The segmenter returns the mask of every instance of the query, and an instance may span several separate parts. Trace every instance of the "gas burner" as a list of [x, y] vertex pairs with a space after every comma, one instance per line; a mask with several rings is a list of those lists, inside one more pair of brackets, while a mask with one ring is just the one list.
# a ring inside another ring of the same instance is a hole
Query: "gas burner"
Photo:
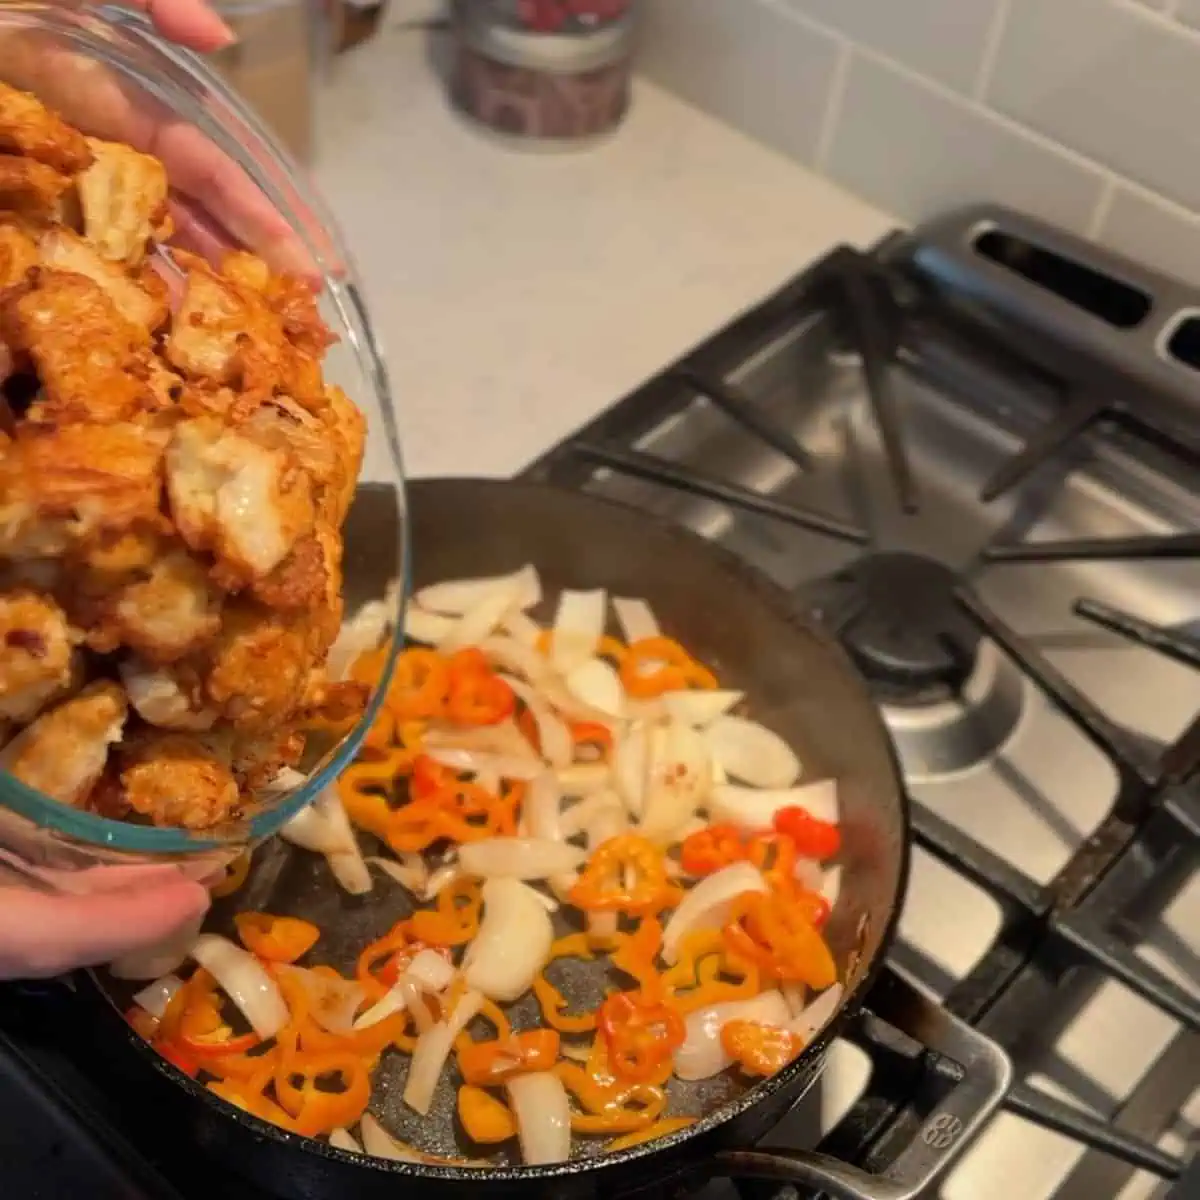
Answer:
[[831, 577], [832, 599], [819, 606], [821, 619], [838, 631], [844, 644], [883, 704], [920, 706], [940, 703], [959, 696], [974, 671], [980, 640], [979, 632], [955, 601], [956, 576], [950, 567], [931, 558], [908, 552], [878, 552], [865, 555]]

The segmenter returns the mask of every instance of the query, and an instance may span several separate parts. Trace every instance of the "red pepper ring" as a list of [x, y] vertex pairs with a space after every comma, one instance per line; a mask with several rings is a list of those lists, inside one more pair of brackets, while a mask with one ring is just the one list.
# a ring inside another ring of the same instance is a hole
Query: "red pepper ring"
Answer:
[[452, 722], [464, 725], [490, 725], [499, 723], [512, 715], [516, 706], [516, 697], [512, 689], [505, 681], [490, 673], [474, 673], [457, 676], [452, 673], [450, 689], [447, 704], [447, 715]]
[[638, 992], [618, 992], [607, 998], [598, 1010], [597, 1027], [607, 1046], [609, 1067], [617, 1077], [633, 1082], [646, 1082], [654, 1078], [657, 1071], [686, 1039], [686, 1030], [683, 1018], [669, 1003], [653, 1000]]

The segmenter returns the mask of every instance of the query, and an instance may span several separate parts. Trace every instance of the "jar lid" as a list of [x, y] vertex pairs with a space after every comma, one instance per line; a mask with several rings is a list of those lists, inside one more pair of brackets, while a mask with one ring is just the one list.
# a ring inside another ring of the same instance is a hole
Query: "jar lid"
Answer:
[[452, 11], [455, 34], [469, 47], [493, 60], [512, 66], [552, 73], [572, 74], [595, 70], [621, 61], [628, 56], [632, 45], [635, 23], [632, 4], [620, 17], [589, 28], [582, 28], [563, 33], [540, 32], [518, 26], [500, 16], [492, 5], [474, 0], [453, 0]]

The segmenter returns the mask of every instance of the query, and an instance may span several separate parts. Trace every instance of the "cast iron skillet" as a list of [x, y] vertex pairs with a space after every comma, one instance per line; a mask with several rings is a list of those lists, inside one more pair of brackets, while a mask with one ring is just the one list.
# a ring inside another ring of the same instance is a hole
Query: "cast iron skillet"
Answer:
[[[873, 703], [836, 643], [797, 616], [780, 590], [732, 557], [699, 538], [623, 505], [538, 484], [458, 479], [417, 482], [410, 491], [416, 587], [438, 580], [508, 571], [528, 562], [536, 564], [551, 596], [563, 588], [597, 588], [650, 599], [666, 630], [714, 668], [725, 685], [745, 690], [754, 715], [788, 739], [812, 776], [839, 779], [844, 869], [842, 893], [828, 932], [847, 987], [843, 1008], [831, 1026], [783, 1073], [746, 1091], [729, 1078], [673, 1086], [671, 1111], [703, 1118], [678, 1134], [617, 1154], [580, 1156], [555, 1167], [476, 1169], [425, 1166], [350, 1155], [276, 1129], [228, 1105], [166, 1064], [125, 1026], [118, 1013], [129, 992], [96, 974], [83, 988], [96, 1001], [97, 1030], [125, 1087], [184, 1127], [200, 1147], [281, 1196], [319, 1200], [389, 1198], [410, 1185], [432, 1194], [587, 1196], [658, 1185], [687, 1171], [782, 1177], [846, 1197], [913, 1196], [957, 1139], [925, 1146], [907, 1184], [870, 1176], [813, 1155], [793, 1157], [746, 1150], [815, 1082], [830, 1041], [860, 1010], [892, 937], [908, 866], [908, 814], [894, 755]], [[371, 896], [351, 899], [338, 891], [317, 858], [275, 842], [259, 849], [249, 884], [235, 897], [236, 907], [301, 915], [322, 926], [321, 958], [345, 969], [362, 946], [407, 912], [401, 890], [381, 879]], [[457, 1155], [453, 1087], [445, 1081], [428, 1119], [418, 1119], [400, 1102], [406, 1060], [392, 1055], [377, 1082], [373, 1110], [390, 1131], [428, 1151]], [[876, 990], [891, 1020], [913, 1025], [920, 1002], [889, 972]], [[566, 980], [564, 990], [583, 1002], [598, 1000], [597, 979], [582, 970]], [[371, 492], [365, 488], [353, 519], [370, 520]], [[213, 920], [218, 928], [231, 914], [217, 911]]]

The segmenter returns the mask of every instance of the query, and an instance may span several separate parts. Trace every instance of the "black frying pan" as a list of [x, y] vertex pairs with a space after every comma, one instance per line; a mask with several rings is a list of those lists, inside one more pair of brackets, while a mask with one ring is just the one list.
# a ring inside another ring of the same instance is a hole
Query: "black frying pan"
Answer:
[[[393, 1198], [407, 1186], [445, 1195], [485, 1189], [493, 1195], [583, 1196], [660, 1185], [686, 1171], [782, 1177], [851, 1197], [916, 1195], [911, 1189], [879, 1191], [887, 1182], [817, 1158], [736, 1151], [753, 1145], [816, 1080], [830, 1042], [860, 1009], [891, 941], [908, 871], [908, 816], [895, 758], [874, 706], [842, 651], [828, 636], [799, 617], [780, 590], [721, 549], [638, 511], [590, 496], [535, 484], [471, 480], [418, 481], [410, 490], [415, 587], [443, 579], [506, 572], [528, 562], [536, 563], [551, 597], [564, 588], [597, 588], [649, 599], [667, 631], [715, 669], [724, 685], [745, 690], [752, 714], [786, 738], [813, 776], [831, 775], [839, 779], [843, 841], [841, 898], [827, 932], [848, 990], [836, 1021], [781, 1074], [747, 1090], [730, 1077], [672, 1087], [672, 1112], [703, 1118], [678, 1134], [618, 1154], [600, 1154], [586, 1146], [568, 1163], [548, 1168], [456, 1169], [357, 1157], [279, 1130], [228, 1105], [160, 1060], [118, 1017], [129, 996], [123, 986], [93, 975], [84, 986], [104, 1027], [98, 1031], [125, 1086], [186, 1127], [199, 1145], [282, 1197], [327, 1200]], [[251, 879], [230, 904], [314, 919], [322, 928], [321, 959], [347, 969], [360, 949], [408, 912], [401, 889], [382, 879], [369, 897], [351, 898], [338, 891], [321, 860], [276, 842], [259, 849]], [[464, 1153], [454, 1127], [454, 1088], [445, 1081], [429, 1119], [417, 1119], [400, 1101], [407, 1059], [395, 1055], [381, 1069], [372, 1109], [389, 1131], [427, 1151], [451, 1155]], [[890, 972], [876, 990], [891, 1019], [913, 1024], [914, 998]], [[927, 1178], [947, 1146], [927, 1144], [917, 1172]], [[596, 979], [569, 978], [565, 990], [595, 996]], [[369, 520], [371, 494], [364, 488], [353, 521]], [[231, 915], [217, 910], [217, 927]]]

